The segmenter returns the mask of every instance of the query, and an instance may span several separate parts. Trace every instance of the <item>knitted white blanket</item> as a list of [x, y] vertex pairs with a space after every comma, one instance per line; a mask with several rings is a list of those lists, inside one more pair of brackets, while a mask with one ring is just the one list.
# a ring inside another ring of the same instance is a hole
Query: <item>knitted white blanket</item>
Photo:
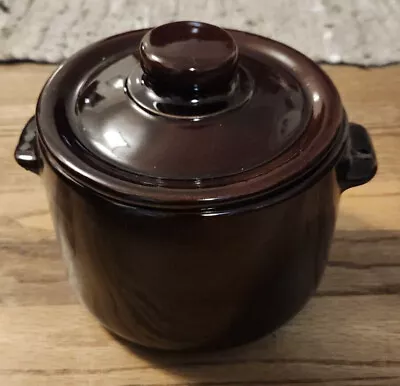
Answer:
[[277, 39], [296, 48], [316, 60], [334, 63], [348, 63], [364, 65], [381, 65], [400, 60], [400, 0], [0, 0], [0, 60], [30, 60], [50, 62], [59, 62], [87, 44], [110, 35], [129, 30], [147, 27], [174, 20], [195, 20], [211, 22], [220, 26], [246, 30]]

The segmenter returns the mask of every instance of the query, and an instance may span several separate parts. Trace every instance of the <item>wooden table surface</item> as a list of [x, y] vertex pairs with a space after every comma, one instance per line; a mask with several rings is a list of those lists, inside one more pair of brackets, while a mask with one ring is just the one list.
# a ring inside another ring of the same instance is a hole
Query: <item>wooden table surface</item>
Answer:
[[77, 301], [66, 280], [66, 272], [55, 240], [44, 191], [39, 178], [17, 166], [12, 156], [20, 132], [25, 122], [33, 113], [38, 93], [54, 66], [25, 64], [0, 66], [0, 312], [0, 386], [91, 385], [101, 386], [160, 385], [312, 385], [400, 385], [400, 66], [366, 70], [343, 66], [325, 68], [337, 84], [351, 119], [365, 125], [372, 135], [379, 160], [379, 173], [371, 183], [347, 192], [343, 195], [335, 240], [326, 274], [317, 294], [302, 312], [276, 334], [247, 346], [219, 353], [195, 355], [149, 355], [130, 351], [112, 339]]

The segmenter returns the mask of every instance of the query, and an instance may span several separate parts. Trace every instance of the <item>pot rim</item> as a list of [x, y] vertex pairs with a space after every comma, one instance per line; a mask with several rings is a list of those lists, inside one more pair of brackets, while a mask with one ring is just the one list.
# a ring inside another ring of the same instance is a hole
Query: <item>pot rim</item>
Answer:
[[[289, 199], [303, 192], [315, 184], [335, 168], [340, 161], [348, 146], [348, 133], [349, 125], [346, 116], [342, 123], [332, 146], [314, 167], [306, 171], [303, 175], [299, 175], [297, 179], [289, 180], [272, 190], [264, 191], [254, 195], [241, 198], [237, 200], [230, 200], [214, 202], [206, 207], [199, 205], [183, 205], [180, 203], [151, 203], [140, 201], [129, 195], [121, 195], [112, 190], [105, 191], [102, 185], [91, 185], [89, 189], [91, 193], [103, 199], [119, 205], [125, 205], [135, 209], [138, 213], [161, 216], [188, 215], [214, 216], [238, 214], [261, 209], [281, 202]], [[46, 149], [44, 144], [40, 138], [38, 138], [38, 144], [42, 155], [47, 161], [51, 168], [59, 175], [78, 188], [88, 188], [77, 175], [66, 173], [64, 168], [57, 167], [57, 159]]]
[[[148, 29], [119, 34], [91, 45], [81, 50], [60, 66], [46, 84], [40, 95], [37, 106], [36, 117], [41, 150], [53, 168], [76, 183], [112, 199], [144, 207], [155, 208], [191, 210], [200, 210], [205, 213], [223, 207], [246, 206], [247, 203], [262, 199], [276, 197], [277, 192], [296, 190], [294, 186], [308, 174], [319, 174], [318, 169], [328, 156], [337, 159], [346, 136], [345, 129], [347, 122], [339, 95], [331, 80], [317, 64], [299, 52], [281, 43], [254, 34], [227, 29], [228, 32], [243, 35], [251, 35], [269, 42], [273, 48], [272, 53], [277, 56], [282, 55], [282, 51], [287, 55], [286, 60], [297, 65], [296, 77], [308, 93], [309, 98], [313, 99], [319, 92], [330, 97], [329, 103], [321, 104], [318, 112], [315, 107], [312, 112], [313, 116], [306, 132], [299, 141], [307, 147], [294, 149], [287, 162], [275, 168], [273, 161], [264, 166], [251, 171], [243, 178], [225, 185], [185, 189], [154, 186], [113, 175], [111, 169], [103, 169], [96, 163], [90, 163], [92, 159], [79, 157], [64, 140], [62, 136], [63, 128], [57, 127], [55, 120], [53, 106], [61, 101], [55, 101], [56, 92], [67, 76], [77, 70], [77, 65], [93, 53], [95, 49], [105, 44], [113, 44], [127, 38], [133, 33], [145, 33]], [[81, 85], [91, 74], [87, 72], [83, 78], [78, 75]], [[79, 91], [79, 86], [73, 90], [75, 96]], [[61, 106], [54, 106], [61, 111]]]

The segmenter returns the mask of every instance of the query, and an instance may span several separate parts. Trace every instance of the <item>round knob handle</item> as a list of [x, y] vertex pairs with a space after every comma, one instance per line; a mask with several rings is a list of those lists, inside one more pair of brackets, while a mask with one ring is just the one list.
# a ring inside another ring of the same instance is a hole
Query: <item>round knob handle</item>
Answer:
[[140, 58], [145, 80], [151, 87], [156, 88], [158, 92], [191, 96], [196, 95], [206, 95], [224, 92], [229, 89], [230, 84], [236, 73], [238, 57], [238, 48], [232, 37], [227, 31], [212, 25], [200, 22], [187, 21], [169, 23], [153, 29], [144, 36], [140, 45]]

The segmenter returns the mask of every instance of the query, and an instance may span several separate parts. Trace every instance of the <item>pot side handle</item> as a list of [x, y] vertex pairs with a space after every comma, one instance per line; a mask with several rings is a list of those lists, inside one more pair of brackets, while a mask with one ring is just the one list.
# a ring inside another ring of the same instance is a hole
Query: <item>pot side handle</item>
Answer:
[[349, 137], [346, 149], [342, 158], [336, 167], [338, 182], [342, 192], [350, 188], [367, 183], [369, 181], [374, 177], [377, 171], [377, 161], [375, 151], [370, 137], [366, 129], [361, 125], [354, 123], [349, 123]]
[[36, 174], [40, 174], [42, 167], [42, 161], [39, 154], [37, 143], [37, 127], [35, 117], [32, 117], [26, 124], [22, 131], [19, 141], [17, 145], [14, 153], [14, 157], [17, 163], [21, 166], [27, 170], [32, 172]]

